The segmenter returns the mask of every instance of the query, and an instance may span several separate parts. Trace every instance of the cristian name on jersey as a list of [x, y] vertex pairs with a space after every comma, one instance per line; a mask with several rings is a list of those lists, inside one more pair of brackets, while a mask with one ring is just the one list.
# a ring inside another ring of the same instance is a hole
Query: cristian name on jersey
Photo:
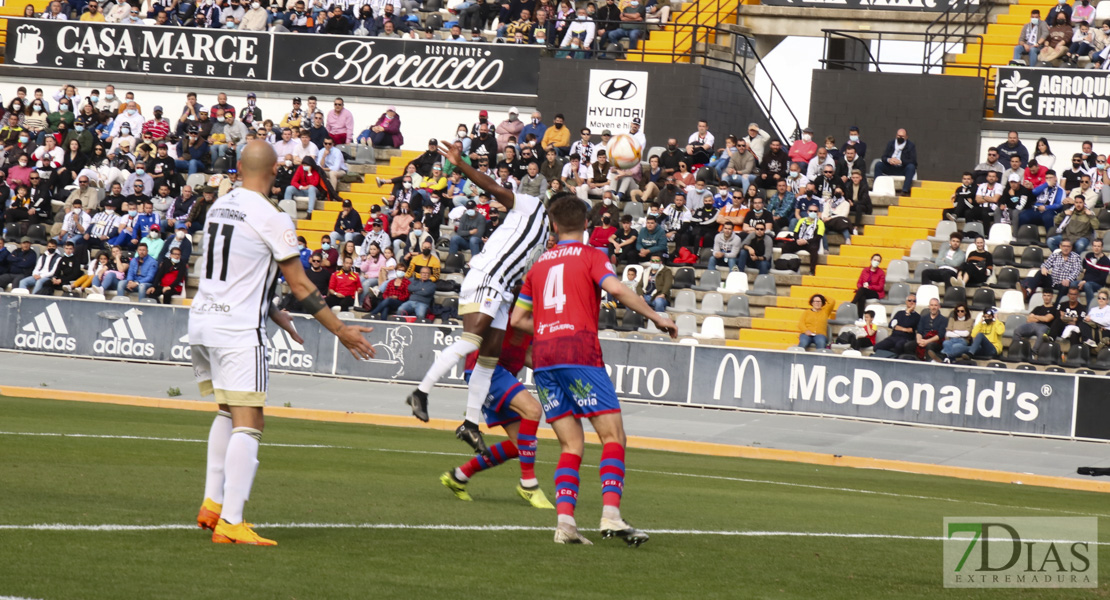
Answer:
[[296, 232], [291, 218], [272, 201], [255, 191], [239, 188], [217, 199], [207, 213], [203, 231], [202, 252], [195, 267], [200, 276], [198, 291], [190, 307], [189, 336], [191, 344], [222, 348], [261, 346], [265, 344], [267, 319], [279, 272], [278, 262], [299, 256]]
[[523, 309], [532, 311], [535, 328], [533, 351], [533, 369], [538, 370], [566, 365], [604, 367], [598, 335], [598, 325], [601, 285], [605, 278], [615, 276], [612, 265], [604, 252], [576, 241], [562, 241], [554, 248], [543, 253], [526, 276], [517, 304]]

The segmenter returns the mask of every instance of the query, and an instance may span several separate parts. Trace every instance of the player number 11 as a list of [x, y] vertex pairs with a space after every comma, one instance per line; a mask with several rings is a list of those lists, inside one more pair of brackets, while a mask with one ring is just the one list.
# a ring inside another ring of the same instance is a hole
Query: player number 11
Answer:
[[566, 296], [564, 292], [563, 281], [564, 264], [557, 264], [550, 269], [545, 282], [543, 298], [545, 309], [553, 309], [557, 313], [562, 313], [566, 302]]

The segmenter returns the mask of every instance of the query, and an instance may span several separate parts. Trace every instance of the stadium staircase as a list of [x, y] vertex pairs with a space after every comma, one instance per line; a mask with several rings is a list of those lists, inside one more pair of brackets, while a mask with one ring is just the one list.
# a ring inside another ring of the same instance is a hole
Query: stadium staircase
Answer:
[[697, 0], [693, 2], [682, 3], [674, 12], [668, 24], [650, 32], [650, 36], [642, 45], [643, 53], [629, 52], [622, 60], [632, 62], [657, 63], [690, 63], [694, 53], [707, 53], [716, 45], [721, 45], [724, 52], [731, 52], [728, 41], [722, 38], [728, 35], [718, 28], [737, 23], [738, 10], [741, 4], [758, 3], [758, 0]]
[[318, 202], [310, 218], [297, 220], [297, 231], [308, 239], [311, 247], [318, 248], [320, 235], [333, 231], [336, 218], [342, 208], [342, 200], [350, 200], [354, 209], [363, 217], [368, 217], [371, 206], [384, 204], [383, 198], [391, 194], [392, 184], [386, 182], [384, 186], [378, 186], [376, 178], [387, 180], [402, 175], [407, 164], [419, 156], [422, 152], [377, 149], [375, 153], [376, 161], [372, 164], [350, 164], [351, 172], [362, 175], [364, 181], [348, 184], [340, 184], [339, 201]]

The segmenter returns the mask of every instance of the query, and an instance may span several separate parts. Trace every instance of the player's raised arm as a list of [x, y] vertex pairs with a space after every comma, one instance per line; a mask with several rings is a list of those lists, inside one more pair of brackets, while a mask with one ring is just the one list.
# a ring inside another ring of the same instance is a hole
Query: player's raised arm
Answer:
[[622, 283], [615, 277], [606, 277], [601, 284], [602, 289], [610, 294], [627, 309], [630, 309], [651, 321], [661, 330], [667, 332], [673, 339], [677, 339], [677, 328], [674, 322], [667, 316], [656, 312], [644, 299]]
[[440, 154], [463, 173], [468, 180], [490, 194], [508, 210], [512, 210], [515, 203], [515, 196], [512, 190], [507, 189], [498, 184], [495, 180], [475, 169], [464, 161], [460, 150], [444, 140], [438, 150]]
[[343, 324], [327, 305], [316, 286], [308, 279], [298, 255], [278, 263], [284, 277], [296, 299], [327, 329], [339, 338], [340, 342], [357, 358], [362, 359], [373, 358], [375, 352], [371, 344], [362, 334], [372, 332], [372, 328]]

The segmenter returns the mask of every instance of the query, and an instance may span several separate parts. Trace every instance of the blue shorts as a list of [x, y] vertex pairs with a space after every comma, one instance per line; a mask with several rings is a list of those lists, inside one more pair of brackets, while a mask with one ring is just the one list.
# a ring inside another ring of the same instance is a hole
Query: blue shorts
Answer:
[[[488, 426], [495, 427], [521, 420], [520, 415], [509, 408], [509, 403], [518, 393], [525, 391], [525, 387], [515, 376], [502, 366], [498, 364], [493, 375], [490, 388], [482, 408], [484, 418]], [[471, 372], [467, 371], [464, 375], [465, 379], [469, 384]]]
[[604, 367], [570, 366], [548, 368], [534, 373], [534, 379], [547, 422], [551, 422], [570, 415], [580, 419], [620, 411], [619, 403], [612, 383]]

